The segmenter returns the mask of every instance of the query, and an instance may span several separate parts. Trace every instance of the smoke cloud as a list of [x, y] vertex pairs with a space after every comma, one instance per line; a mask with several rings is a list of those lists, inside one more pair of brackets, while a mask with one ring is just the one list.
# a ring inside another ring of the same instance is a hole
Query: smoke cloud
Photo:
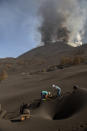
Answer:
[[39, 9], [39, 12], [41, 24], [39, 28], [39, 30], [41, 34], [41, 39], [44, 44], [46, 44], [51, 41], [52, 42], [59, 41], [63, 41], [67, 43], [72, 46], [76, 47], [77, 46], [82, 45], [82, 41], [84, 38], [85, 30], [86, 32], [85, 27], [87, 19], [86, 13], [87, 9], [86, 4], [87, 6], [87, 2], [86, 0], [80, 1], [82, 0], [44, 0], [41, 5]]
[[62, 41], [71, 45], [75, 47], [87, 42], [87, 14], [86, 16], [87, 8], [87, 0], [0, 0], [0, 57], [7, 57], [11, 56], [15, 57], [29, 50], [38, 46], [40, 45], [40, 41], [42, 45], [58, 41]]

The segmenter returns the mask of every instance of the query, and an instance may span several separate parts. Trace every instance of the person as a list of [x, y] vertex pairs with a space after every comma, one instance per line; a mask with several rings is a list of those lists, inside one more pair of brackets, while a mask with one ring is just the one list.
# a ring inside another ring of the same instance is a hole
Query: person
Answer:
[[73, 88], [73, 93], [75, 93], [77, 91], [78, 87], [78, 85], [74, 85]]
[[46, 99], [48, 96], [48, 91], [41, 91], [41, 98], [42, 100], [46, 100]]
[[53, 83], [52, 88], [55, 88], [57, 91], [57, 96], [61, 96], [61, 88], [58, 86], [54, 84]]
[[79, 89], [78, 88], [78, 85], [74, 85], [73, 88], [75, 90]]
[[26, 104], [22, 103], [22, 105], [20, 107], [20, 114], [23, 114], [25, 109], [29, 109], [29, 104]]

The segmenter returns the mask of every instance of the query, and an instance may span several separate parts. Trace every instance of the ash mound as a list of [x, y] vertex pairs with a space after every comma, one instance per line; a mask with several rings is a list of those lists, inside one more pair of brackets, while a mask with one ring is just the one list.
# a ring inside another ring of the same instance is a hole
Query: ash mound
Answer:
[[54, 113], [55, 111], [53, 118], [54, 120], [67, 118], [70, 117], [80, 111], [83, 107], [87, 105], [87, 100], [86, 102], [87, 98], [87, 90], [81, 89], [76, 90], [78, 91], [72, 92], [72, 93], [65, 96], [63, 97], [65, 98], [62, 98], [60, 103], [56, 101], [57, 102], [55, 108], [54, 109]]
[[51, 120], [55, 120], [66, 119], [73, 116], [74, 115], [78, 113], [86, 106], [87, 106], [87, 90], [85, 89], [76, 89], [78, 90], [71, 92], [73, 93], [67, 93], [63, 96], [60, 97], [62, 98], [58, 98], [55, 100], [50, 101], [50, 100], [43, 102], [41, 104], [39, 108], [39, 113], [42, 117], [46, 118], [50, 118]]

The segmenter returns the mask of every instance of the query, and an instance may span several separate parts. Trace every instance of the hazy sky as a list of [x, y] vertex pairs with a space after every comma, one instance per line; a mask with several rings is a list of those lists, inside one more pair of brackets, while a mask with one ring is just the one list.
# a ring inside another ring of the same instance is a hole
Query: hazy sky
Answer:
[[[40, 13], [37, 13], [40, 5], [44, 0], [0, 0], [0, 58], [3, 57], [16, 57], [25, 52], [31, 49], [36, 47], [39, 43], [40, 45], [41, 36], [39, 32], [37, 31], [37, 27], [41, 27], [38, 25], [41, 23], [38, 15]], [[87, 5], [86, 7], [87, 1], [85, 0], [83, 1], [86, 1], [86, 4], [83, 4], [86, 9], [87, 9]], [[86, 36], [87, 36], [87, 30], [86, 32]], [[86, 28], [87, 26], [87, 25], [85, 26]], [[82, 1], [84, 0], [79, 0]]]
[[28, 0], [0, 0], [0, 57], [15, 57], [35, 47], [39, 44], [39, 39], [40, 35], [37, 31], [36, 32], [38, 23], [37, 18], [37, 6], [39, 5], [34, 2], [36, 1]]

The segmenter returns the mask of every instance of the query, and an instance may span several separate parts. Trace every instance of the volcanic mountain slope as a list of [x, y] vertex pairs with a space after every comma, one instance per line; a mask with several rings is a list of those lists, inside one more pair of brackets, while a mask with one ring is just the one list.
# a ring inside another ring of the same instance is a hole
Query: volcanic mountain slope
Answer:
[[87, 45], [85, 45], [81, 47], [74, 48], [61, 42], [61, 43], [59, 42], [52, 44], [49, 44], [46, 46], [39, 47], [28, 52], [14, 59], [15, 58], [5, 59], [1, 59], [0, 62], [0, 67], [1, 71], [3, 69], [4, 71], [4, 69], [8, 71], [8, 73], [13, 73], [17, 72], [19, 73], [23, 72], [27, 72], [27, 69], [31, 74], [35, 72], [37, 73], [42, 71], [45, 70], [49, 69], [49, 67], [55, 66], [59, 66], [61, 59], [61, 58], [66, 57], [74, 57], [78, 55], [82, 56], [83, 58], [83, 55], [86, 60], [87, 58], [87, 54], [86, 49], [87, 51]]
[[32, 59], [34, 56], [34, 58], [38, 56], [39, 57], [47, 57], [55, 55], [57, 53], [67, 50], [73, 49], [74, 48], [62, 42], [56, 42], [56, 43], [45, 45], [47, 46], [42, 46], [37, 48], [25, 53], [18, 57], [18, 58], [23, 59]]
[[68, 45], [62, 42], [57, 42], [53, 44], [47, 44], [49, 45], [39, 47], [34, 49], [19, 56], [18, 59], [25, 59], [23, 60], [29, 59], [27, 60], [35, 59], [37, 57], [46, 59], [45, 58], [56, 56], [60, 54], [62, 55], [62, 56], [66, 54], [66, 55], [69, 54], [69, 55], [73, 53], [73, 56], [76, 52], [78, 55], [78, 53], [82, 54], [80, 53], [86, 53], [87, 45], [85, 44], [82, 46], [75, 48]]
[[30, 73], [37, 72], [35, 73], [40, 72], [43, 70], [47, 70], [48, 68], [57, 65], [55, 66], [59, 66], [61, 59], [61, 58], [66, 57], [74, 57], [80, 55], [80, 56], [84, 56], [85, 59], [87, 59], [87, 54], [86, 49], [87, 51], [87, 45], [84, 45], [81, 47], [74, 48], [62, 42], [57, 42], [53, 44], [49, 44], [45, 46], [39, 47], [28, 52], [16, 58], [10, 58], [0, 59], [0, 69], [2, 70], [6, 70], [9, 72], [7, 73], [12, 73], [27, 72], [28, 69]]
[[[86, 49], [87, 51], [87, 45], [81, 47], [75, 48], [60, 43], [60, 44], [55, 43], [54, 45], [49, 45], [44, 47], [40, 47], [24, 54], [25, 55], [22, 55], [17, 58], [9, 60], [8, 59], [0, 60], [1, 62], [2, 68], [0, 68], [0, 69], [4, 69], [6, 70], [8, 74], [8, 78], [0, 82], [0, 103], [2, 104], [2, 108], [6, 110], [8, 114], [10, 114], [13, 118], [19, 112], [20, 106], [23, 102], [26, 103], [32, 103], [33, 100], [40, 99], [40, 94], [41, 90], [51, 90], [50, 86], [53, 84], [56, 84], [61, 87], [63, 99], [59, 100], [60, 99], [57, 99], [53, 101], [46, 101], [46, 103], [42, 103], [37, 109], [31, 110], [31, 119], [27, 120], [23, 122], [12, 122], [8, 119], [7, 121], [6, 119], [0, 120], [0, 130], [3, 131], [29, 131], [33, 131], [35, 130], [42, 131], [86, 131], [87, 129], [87, 96], [87, 54]], [[52, 71], [45, 71], [49, 68], [47, 67], [58, 65], [60, 64], [60, 60], [62, 56], [73, 56], [78, 55], [78, 54], [83, 56], [85, 59], [85, 61], [79, 64], [67, 66], [68, 67], [64, 66], [63, 69], [59, 68], [55, 69]], [[78, 91], [74, 94], [72, 93], [73, 89], [73, 85], [78, 85], [79, 87]], [[40, 71], [44, 69], [47, 69], [44, 71]], [[68, 94], [66, 93], [69, 92]]]

